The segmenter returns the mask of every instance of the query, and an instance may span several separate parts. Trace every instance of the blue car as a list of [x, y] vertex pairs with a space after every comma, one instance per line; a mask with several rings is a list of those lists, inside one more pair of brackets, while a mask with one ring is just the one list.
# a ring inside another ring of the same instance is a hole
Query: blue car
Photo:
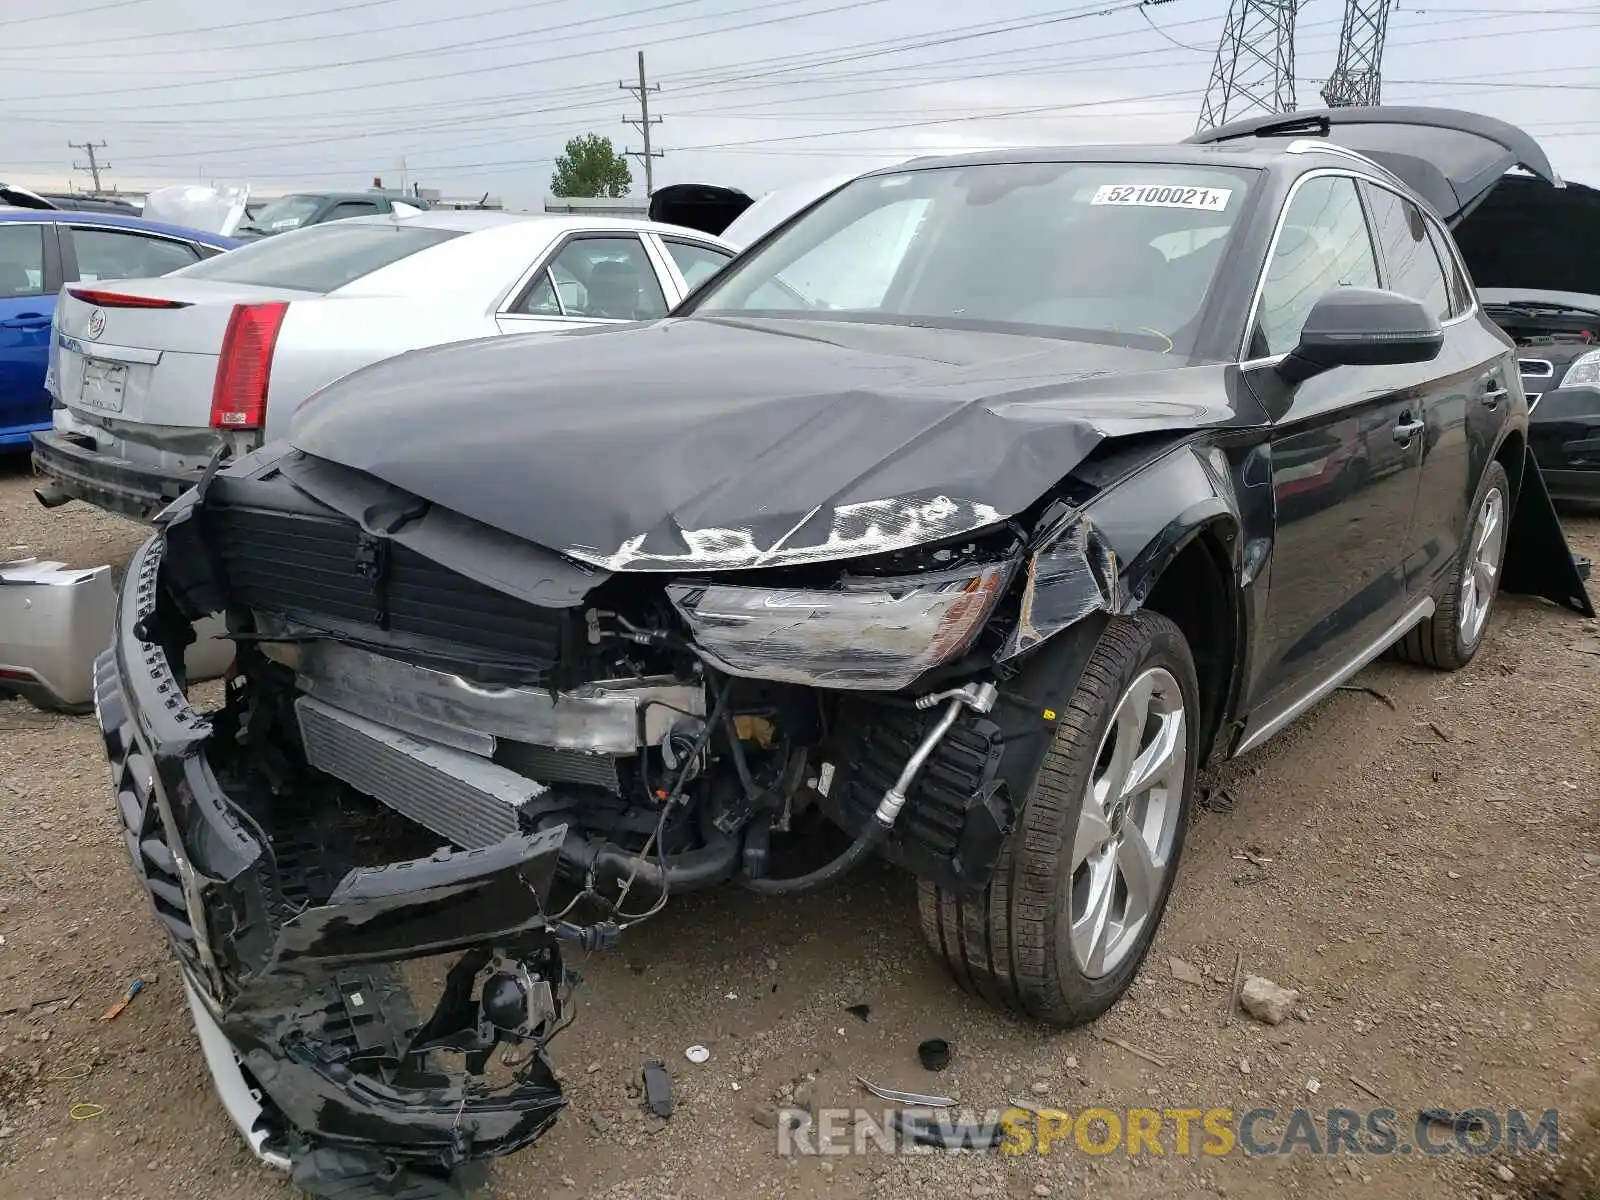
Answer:
[[236, 239], [114, 213], [0, 207], [0, 449], [27, 450], [31, 433], [52, 427], [52, 400], [45, 387], [52, 321], [59, 291], [67, 283], [159, 276], [241, 244]]

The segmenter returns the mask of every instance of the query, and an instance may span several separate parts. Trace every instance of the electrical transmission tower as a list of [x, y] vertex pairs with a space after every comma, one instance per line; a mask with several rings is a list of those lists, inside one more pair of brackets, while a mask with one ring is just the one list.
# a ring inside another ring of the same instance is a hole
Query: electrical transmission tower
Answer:
[[652, 127], [661, 123], [661, 117], [651, 118], [649, 110], [649, 94], [660, 91], [660, 85], [647, 85], [644, 54], [642, 50], [638, 54], [638, 83], [620, 82], [619, 87], [634, 94], [640, 104], [640, 116], [636, 119], [624, 115], [623, 123], [640, 131], [644, 148], [640, 153], [625, 148], [625, 154], [642, 162], [645, 175], [645, 193], [647, 200], [653, 193], [653, 160], [664, 157], [664, 152], [652, 150]]
[[1279, 113], [1295, 109], [1294, 70], [1294, 22], [1298, 0], [1231, 0], [1227, 19], [1203, 102], [1197, 130], [1209, 129], [1255, 112]]
[[96, 144], [91, 141], [81, 144], [69, 143], [69, 148], [80, 149], [84, 150], [88, 158], [87, 166], [76, 163], [73, 164], [73, 170], [89, 172], [92, 178], [94, 191], [98, 194], [101, 190], [100, 171], [110, 169], [111, 164], [97, 162], [95, 151], [106, 148], [107, 143], [103, 142]]
[[1393, 0], [1347, 0], [1335, 68], [1320, 93], [1327, 107], [1376, 106], [1381, 101], [1381, 65], [1386, 33], [1387, 18]]

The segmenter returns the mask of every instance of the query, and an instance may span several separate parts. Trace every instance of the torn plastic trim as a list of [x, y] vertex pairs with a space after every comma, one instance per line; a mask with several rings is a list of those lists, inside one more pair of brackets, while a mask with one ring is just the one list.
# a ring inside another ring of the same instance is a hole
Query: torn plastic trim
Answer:
[[996, 658], [1003, 662], [1032, 650], [1055, 634], [1097, 611], [1123, 615], [1137, 606], [1124, 587], [1118, 557], [1084, 513], [1068, 513], [1057, 529], [1029, 556], [1017, 620]]
[[184, 981], [185, 996], [213, 1085], [225, 1110], [253, 1154], [267, 1166], [286, 1172], [291, 1169], [291, 1160], [274, 1146], [262, 1102], [262, 1094], [245, 1077], [239, 1057], [195, 989], [194, 984], [186, 975]]
[[[1230, 553], [1236, 580], [1245, 581], [1240, 532], [1246, 523], [1224, 452], [1216, 446], [1190, 442], [1163, 451], [1122, 474], [1080, 508], [1061, 503], [1044, 517], [1027, 562], [1027, 574], [1016, 623], [996, 657], [1003, 662], [1032, 650], [1049, 638], [1096, 612], [1124, 616], [1139, 608], [1164, 570], [1197, 537], [1214, 528]], [[1270, 539], [1258, 549], [1257, 572], [1270, 549]]]

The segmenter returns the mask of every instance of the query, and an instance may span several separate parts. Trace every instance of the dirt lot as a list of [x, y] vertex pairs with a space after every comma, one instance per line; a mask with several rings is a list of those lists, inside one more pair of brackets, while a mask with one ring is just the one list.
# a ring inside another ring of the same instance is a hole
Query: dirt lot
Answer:
[[[919, 939], [911, 881], [887, 869], [862, 871], [837, 890], [777, 903], [729, 893], [674, 903], [643, 935], [585, 963], [580, 1018], [554, 1047], [572, 1105], [550, 1137], [498, 1169], [496, 1194], [504, 1197], [983, 1196], [1478, 1196], [1530, 1194], [1528, 1159], [1246, 1157], [1087, 1155], [1061, 1145], [1047, 1157], [985, 1154], [784, 1159], [758, 1112], [805, 1084], [821, 1104], [860, 1105], [856, 1074], [892, 1086], [944, 1092], [981, 1111], [1015, 1098], [1066, 1108], [1372, 1107], [1372, 1089], [1405, 1115], [1422, 1107], [1561, 1110], [1564, 1133], [1583, 1104], [1600, 1101], [1600, 738], [1600, 628], [1540, 603], [1504, 600], [1479, 660], [1457, 677], [1380, 664], [1333, 697], [1277, 741], [1208, 781], [1232, 799], [1199, 814], [1175, 897], [1157, 944], [1129, 997], [1093, 1030], [1052, 1035], [994, 1014], [949, 986]], [[247, 1200], [288, 1196], [287, 1186], [248, 1159], [209, 1088], [174, 970], [125, 861], [92, 720], [52, 718], [0, 700], [0, 937], [0, 1013], [36, 1001], [75, 998], [0, 1017], [0, 1195], [12, 1200]], [[0, 467], [0, 550], [87, 563], [125, 560], [140, 531], [77, 504], [49, 513], [34, 505], [21, 469]], [[1304, 1021], [1218, 1023], [1237, 953], [1245, 968], [1301, 990]], [[646, 1118], [627, 1090], [646, 1059], [664, 1059], [675, 1077], [678, 1112], [668, 1123]], [[936, 1077], [917, 1066], [914, 1047], [930, 1035], [955, 1042], [954, 1064]], [[1568, 518], [1574, 548], [1600, 559], [1600, 518]], [[113, 1023], [98, 1018], [135, 976], [150, 985]], [[693, 1067], [682, 1052], [696, 1042], [711, 1048], [710, 1062]], [[1195, 983], [1176, 977], [1171, 957], [1200, 969]], [[871, 1005], [865, 1022], [846, 1008]]]

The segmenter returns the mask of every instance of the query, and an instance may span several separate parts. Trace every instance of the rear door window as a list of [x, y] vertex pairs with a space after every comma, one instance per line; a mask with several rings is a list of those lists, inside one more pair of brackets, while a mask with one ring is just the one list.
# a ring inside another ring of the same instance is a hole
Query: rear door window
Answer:
[[1395, 193], [1379, 187], [1363, 185], [1371, 214], [1374, 234], [1384, 261], [1388, 288], [1419, 301], [1441, 320], [1450, 319], [1451, 302], [1444, 271], [1427, 232], [1427, 223], [1418, 207]]
[[44, 287], [44, 223], [0, 223], [0, 300], [42, 295]]
[[148, 278], [163, 275], [198, 262], [199, 255], [190, 243], [146, 235], [133, 231], [77, 226], [70, 229], [78, 266], [78, 278], [83, 281]]
[[1471, 288], [1448, 243], [1446, 234], [1431, 220], [1428, 224], [1428, 233], [1434, 249], [1445, 271], [1450, 299], [1450, 317], [1459, 317], [1469, 311], [1473, 302]]
[[705, 245], [664, 238], [664, 242], [686, 284], [687, 289], [692, 290], [700, 283], [718, 272], [732, 255], [728, 253]]
[[420, 252], [460, 236], [462, 231], [387, 224], [355, 224], [339, 222], [318, 224], [255, 242], [182, 270], [182, 277], [322, 293], [330, 292]]
[[661, 285], [641, 239], [634, 236], [581, 236], [567, 243], [510, 311], [522, 315], [550, 315], [623, 320], [649, 320], [665, 315], [667, 305]]

